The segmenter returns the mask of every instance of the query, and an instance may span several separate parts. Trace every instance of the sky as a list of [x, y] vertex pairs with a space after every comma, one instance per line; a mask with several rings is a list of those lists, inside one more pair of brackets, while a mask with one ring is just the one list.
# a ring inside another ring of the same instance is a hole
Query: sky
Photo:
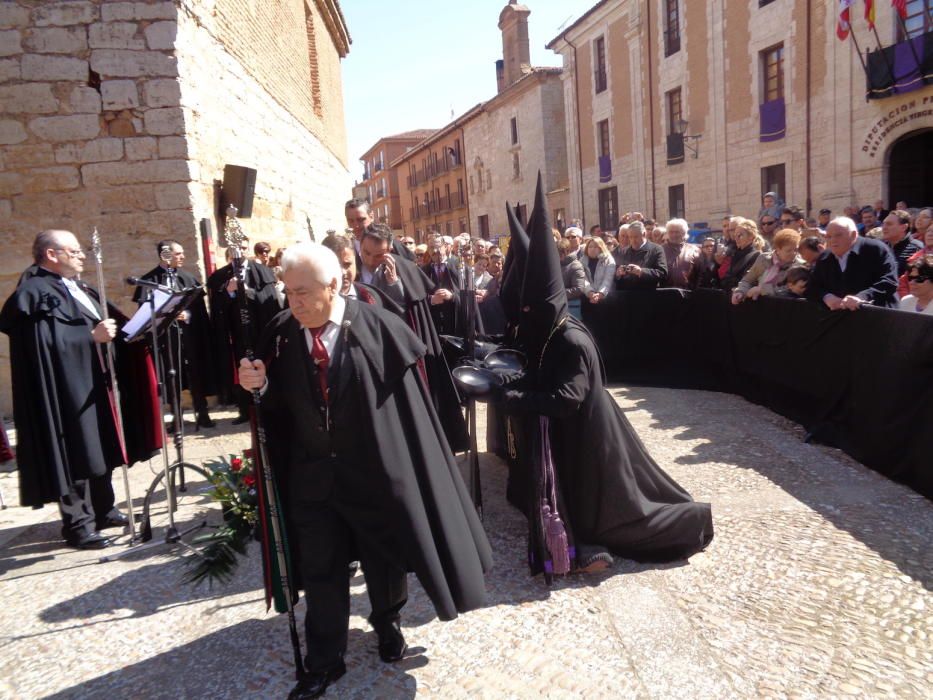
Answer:
[[[459, 116], [478, 103], [489, 99], [496, 94], [495, 61], [502, 58], [501, 33], [497, 26], [499, 14], [508, 0], [470, 0], [457, 2], [417, 0], [390, 2], [383, 0], [342, 0], [341, 5], [352, 40], [350, 51], [342, 63], [345, 109], [351, 174], [356, 179], [362, 179], [361, 155], [383, 136], [421, 128], [439, 128], [451, 121], [451, 114]], [[529, 28], [532, 64], [536, 66], [561, 66], [561, 57], [543, 46], [595, 4], [596, 0], [526, 0], [525, 5], [530, 9]]]

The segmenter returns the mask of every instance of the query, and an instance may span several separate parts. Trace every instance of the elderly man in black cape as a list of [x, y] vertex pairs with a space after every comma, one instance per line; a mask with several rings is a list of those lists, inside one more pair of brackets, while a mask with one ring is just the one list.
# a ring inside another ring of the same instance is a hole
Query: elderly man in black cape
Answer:
[[460, 405], [460, 397], [453, 381], [441, 341], [431, 316], [429, 300], [434, 285], [414, 263], [390, 252], [393, 238], [390, 229], [382, 224], [374, 224], [367, 228], [362, 238], [361, 255], [363, 266], [358, 272], [358, 278], [384, 294], [401, 312], [405, 321], [427, 348], [419, 364], [424, 374], [429, 393], [452, 451], [463, 452], [469, 448], [469, 438]]
[[[532, 525], [532, 571], [547, 571], [558, 556], [569, 557], [571, 566], [583, 571], [597, 571], [611, 564], [609, 552], [640, 561], [664, 561], [687, 557], [705, 547], [714, 536], [710, 505], [697, 502], [656, 464], [611, 396], [604, 389], [604, 369], [596, 346], [586, 327], [569, 315], [560, 269], [539, 177], [527, 262], [524, 273], [518, 329], [518, 344], [528, 357], [527, 375], [504, 389], [502, 399], [507, 412], [526, 414], [525, 438], [518, 448], [535, 457], [525, 507]], [[548, 527], [558, 516], [564, 520], [569, 552], [555, 552], [549, 541]], [[547, 475], [548, 449], [553, 457], [553, 474]]]
[[299, 683], [291, 697], [316, 697], [343, 674], [349, 616], [348, 563], [358, 555], [365, 574], [380, 657], [387, 662], [399, 660], [406, 651], [398, 620], [407, 598], [406, 572], [414, 570], [442, 620], [484, 604], [484, 573], [491, 565], [491, 550], [426, 391], [417, 363], [426, 349], [405, 324], [390, 313], [339, 294], [342, 275], [335, 255], [323, 246], [305, 242], [287, 249], [281, 261], [290, 309], [280, 313], [268, 328], [259, 353], [268, 362], [240, 360], [240, 382], [244, 388], [263, 390], [262, 408], [271, 464], [278, 481], [296, 566], [306, 597], [307, 677]]
[[[172, 364], [178, 373], [176, 381], [172, 382], [166, 377], [167, 393], [167, 403], [173, 404], [173, 394], [178, 387], [190, 390], [196, 417], [196, 428], [214, 428], [215, 424], [208, 412], [207, 396], [215, 393], [214, 369], [217, 365], [212, 356], [212, 341], [210, 321], [203, 294], [189, 304], [178, 320], [170, 325], [160, 341], [159, 352], [164, 369], [170, 367], [168, 353], [172, 352]], [[185, 258], [184, 248], [177, 240], [165, 239], [156, 243], [156, 253], [161, 263], [139, 278], [177, 290], [200, 286], [200, 281], [195, 275], [183, 269]], [[148, 301], [148, 294], [144, 287], [138, 286], [132, 299], [140, 305]], [[179, 421], [182, 417], [176, 416], [174, 420]]]
[[151, 363], [144, 346], [126, 347], [117, 356], [126, 443], [120, 440], [101, 348], [117, 336], [117, 321], [105, 317], [117, 313], [115, 308], [104, 314], [96, 291], [78, 279], [84, 268], [85, 254], [75, 236], [67, 230], [47, 230], [38, 234], [33, 244], [34, 265], [23, 274], [17, 287], [0, 312], [0, 331], [9, 335], [14, 416], [16, 426], [21, 505], [37, 508], [56, 501], [61, 513], [63, 537], [68, 545], [82, 549], [99, 549], [110, 543], [99, 530], [127, 525], [128, 517], [116, 509], [110, 472], [118, 466], [146, 458], [161, 445], [157, 400]]
[[247, 303], [253, 323], [251, 338], [244, 338], [239, 313], [239, 297], [236, 292], [239, 281], [234, 278], [234, 268], [229, 256], [231, 251], [228, 247], [228, 264], [215, 271], [207, 280], [213, 328], [219, 398], [223, 404], [237, 403], [239, 415], [232, 423], [241, 424], [248, 421], [249, 396], [236, 385], [236, 360], [243, 355], [247, 342], [255, 348], [262, 329], [281, 309], [276, 293], [275, 276], [271, 269], [256, 260], [248, 260], [249, 243], [245, 240], [240, 243], [240, 250], [243, 257], [242, 266]]

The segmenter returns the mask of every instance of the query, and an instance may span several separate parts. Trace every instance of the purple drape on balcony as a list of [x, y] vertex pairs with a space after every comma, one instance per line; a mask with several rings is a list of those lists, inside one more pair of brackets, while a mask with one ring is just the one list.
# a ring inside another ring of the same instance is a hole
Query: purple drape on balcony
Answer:
[[599, 156], [598, 160], [599, 168], [599, 179], [600, 183], [606, 183], [612, 180], [611, 156]]
[[760, 142], [769, 142], [781, 139], [785, 136], [786, 129], [785, 103], [783, 97], [760, 104]]
[[919, 36], [910, 40], [897, 43], [894, 48], [894, 81], [893, 94], [910, 92], [924, 86], [924, 78], [922, 68], [924, 60], [925, 42], [925, 36]]

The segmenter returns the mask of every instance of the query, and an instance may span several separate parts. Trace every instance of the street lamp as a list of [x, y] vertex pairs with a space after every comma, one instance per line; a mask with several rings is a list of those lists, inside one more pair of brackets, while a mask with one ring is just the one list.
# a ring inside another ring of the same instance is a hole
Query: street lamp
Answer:
[[[680, 118], [675, 125], [675, 132], [682, 138], [685, 149], [686, 148], [692, 152], [695, 159], [698, 158], [698, 141], [702, 138], [702, 134], [689, 135], [687, 132], [689, 125], [688, 121]], [[688, 143], [692, 140], [693, 144]]]

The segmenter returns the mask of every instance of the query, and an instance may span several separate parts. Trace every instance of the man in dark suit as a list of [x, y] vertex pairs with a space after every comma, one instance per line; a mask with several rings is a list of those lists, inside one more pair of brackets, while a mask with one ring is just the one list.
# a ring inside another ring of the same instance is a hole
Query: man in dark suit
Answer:
[[665, 254], [661, 246], [646, 239], [645, 225], [639, 221], [635, 221], [628, 225], [629, 246], [622, 250], [617, 251], [614, 255], [617, 264], [616, 277], [616, 288], [620, 290], [651, 290], [663, 285], [666, 281], [668, 272]]
[[[178, 373], [176, 382], [166, 377], [169, 404], [173, 403], [174, 392], [181, 387], [187, 387], [191, 392], [197, 427], [213, 428], [215, 424], [208, 413], [207, 396], [214, 391], [211, 333], [210, 322], [203, 294], [188, 306], [179, 319], [171, 325], [160, 341], [159, 353], [166, 372], [173, 365]], [[200, 286], [200, 280], [192, 274], [182, 269], [185, 261], [184, 249], [178, 241], [167, 239], [158, 242], [155, 247], [161, 263], [139, 278], [178, 290]], [[142, 305], [148, 297], [143, 287], [137, 287], [132, 300]]]
[[268, 328], [259, 353], [268, 363], [240, 361], [240, 382], [245, 389], [263, 391], [262, 406], [271, 466], [276, 473], [296, 569], [306, 594], [306, 674], [289, 698], [316, 698], [345, 673], [350, 604], [347, 564], [358, 553], [365, 575], [380, 658], [387, 663], [400, 660], [407, 648], [400, 627], [400, 612], [407, 599], [407, 570], [414, 570], [442, 620], [482, 605], [485, 596], [483, 575], [491, 563], [491, 551], [436, 416], [424, 392], [418, 366], [425, 347], [399, 318], [374, 306], [341, 296], [342, 273], [335, 255], [321, 245], [304, 243], [289, 247], [281, 261], [290, 306]]
[[897, 304], [896, 291], [897, 287], [896, 264], [890, 248], [883, 242], [870, 238], [859, 236], [855, 222], [847, 217], [837, 217], [828, 224], [826, 234], [827, 250], [823, 251], [814, 263], [806, 293], [810, 300], [823, 303], [831, 310], [857, 310], [862, 304], [870, 304], [881, 307], [895, 308]]
[[923, 249], [923, 245], [909, 235], [910, 223], [910, 213], [904, 210], [892, 210], [882, 221], [882, 238], [892, 250], [897, 266], [897, 273], [899, 277], [907, 271], [907, 260], [919, 251]]
[[436, 238], [429, 242], [430, 263], [422, 266], [422, 270], [430, 280], [432, 285], [432, 294], [430, 298], [431, 310], [431, 315], [438, 333], [445, 335], [457, 335], [456, 325], [457, 307], [461, 282], [457, 266], [451, 263], [445, 256], [445, 247], [442, 239]]
[[[357, 257], [357, 270], [362, 269], [363, 263], [361, 256], [361, 247], [364, 233], [374, 222], [369, 202], [361, 199], [351, 199], [345, 203], [345, 215], [348, 226], [353, 231], [355, 252]], [[391, 252], [408, 260], [414, 261], [414, 252], [395, 239], [391, 239]]]

